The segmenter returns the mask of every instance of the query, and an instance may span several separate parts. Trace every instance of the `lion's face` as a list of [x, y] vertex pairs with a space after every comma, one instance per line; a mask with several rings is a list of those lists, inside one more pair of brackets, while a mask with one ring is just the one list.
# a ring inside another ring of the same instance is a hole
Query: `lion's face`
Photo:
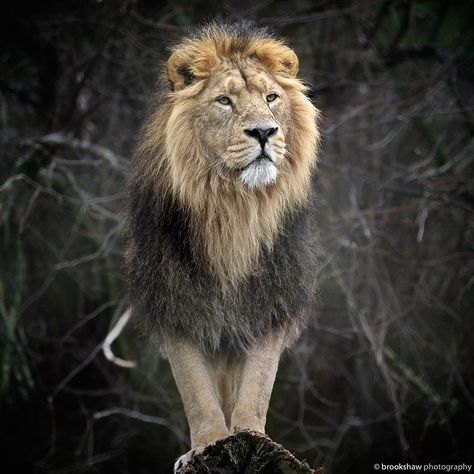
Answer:
[[172, 88], [168, 96], [169, 114], [165, 128], [166, 154], [172, 178], [171, 182], [175, 193], [184, 197], [183, 184], [195, 195], [193, 189], [205, 190], [203, 177], [217, 189], [245, 195], [249, 191], [264, 192], [288, 186], [288, 180], [293, 180], [287, 191], [305, 195], [311, 166], [315, 161], [315, 148], [318, 137], [315, 120], [317, 112], [305, 94], [305, 86], [297, 79], [298, 59], [294, 51], [281, 41], [256, 31], [248, 35], [212, 26], [197, 37], [188, 39], [176, 46], [167, 63], [167, 75]]
[[224, 61], [213, 74], [205, 88], [197, 98], [198, 104], [194, 125], [197, 139], [203, 148], [210, 165], [228, 179], [239, 179], [250, 189], [268, 186], [276, 181], [286, 154], [285, 133], [289, 119], [289, 101], [285, 91], [258, 63], [249, 60], [238, 67], [230, 62]]

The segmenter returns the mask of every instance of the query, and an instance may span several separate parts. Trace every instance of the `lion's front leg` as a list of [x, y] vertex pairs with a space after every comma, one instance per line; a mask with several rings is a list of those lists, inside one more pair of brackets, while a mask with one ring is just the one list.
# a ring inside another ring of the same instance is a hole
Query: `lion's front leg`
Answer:
[[167, 337], [165, 341], [165, 346], [175, 381], [181, 396], [190, 429], [191, 445], [193, 450], [202, 448], [220, 439], [227, 437], [229, 433], [216, 391], [215, 371], [213, 363], [195, 344], [189, 341]]
[[283, 347], [284, 331], [279, 331], [262, 340], [251, 349], [242, 360], [236, 383], [235, 392], [236, 396], [235, 403], [231, 418], [231, 431], [237, 428], [251, 429], [264, 433], [267, 412], [280, 357]]

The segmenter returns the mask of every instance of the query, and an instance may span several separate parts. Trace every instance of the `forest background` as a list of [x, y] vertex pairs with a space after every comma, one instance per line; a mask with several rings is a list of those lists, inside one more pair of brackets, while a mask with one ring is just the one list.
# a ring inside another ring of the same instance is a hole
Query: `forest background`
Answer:
[[250, 18], [284, 36], [300, 56], [301, 75], [310, 85], [310, 97], [321, 110], [323, 138], [318, 178], [321, 260], [318, 274], [319, 294], [313, 322], [294, 350], [283, 359], [271, 403], [267, 427], [270, 436], [315, 466], [325, 466], [327, 473], [371, 473], [374, 463], [424, 462], [433, 464], [472, 462], [474, 431], [473, 247], [474, 67], [474, 2], [467, 0], [253, 1], [49, 0], [34, 2], [16, 1], [1, 2], [0, 15], [0, 471], [47, 473], [127, 473], [170, 472], [173, 460], [188, 448], [188, 434], [182, 407], [168, 365], [142, 335], [129, 326], [113, 346], [116, 353], [139, 364], [133, 370], [116, 366], [104, 357], [101, 348], [107, 333], [127, 307], [123, 266], [122, 217], [124, 185], [139, 126], [147, 114], [168, 46], [208, 19]]

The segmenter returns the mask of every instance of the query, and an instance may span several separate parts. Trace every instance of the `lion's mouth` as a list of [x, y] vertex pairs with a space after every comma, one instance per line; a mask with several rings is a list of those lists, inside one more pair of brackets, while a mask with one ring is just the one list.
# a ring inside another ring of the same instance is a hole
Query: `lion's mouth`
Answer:
[[240, 174], [240, 180], [250, 189], [260, 188], [270, 186], [276, 182], [278, 175], [278, 170], [274, 162], [269, 156], [261, 154], [246, 166], [241, 169]]
[[253, 160], [243, 167], [236, 169], [238, 170], [235, 170], [240, 172], [245, 170], [254, 165], [262, 164], [268, 162], [274, 164], [275, 164], [271, 158], [265, 153], [262, 153], [259, 155]]

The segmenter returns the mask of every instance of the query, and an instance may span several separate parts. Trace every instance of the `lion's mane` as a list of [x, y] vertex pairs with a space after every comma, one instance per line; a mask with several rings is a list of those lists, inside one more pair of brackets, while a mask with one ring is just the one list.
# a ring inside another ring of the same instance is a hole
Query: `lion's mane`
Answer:
[[[235, 25], [211, 25], [174, 47], [167, 65], [167, 75], [171, 88], [160, 97], [157, 108], [145, 125], [138, 143], [129, 185], [128, 234], [127, 262], [133, 308], [138, 316], [157, 322], [161, 330], [192, 337], [211, 352], [216, 352], [223, 342], [242, 351], [270, 328], [292, 321], [299, 327], [314, 290], [314, 230], [310, 216], [312, 172], [315, 167], [319, 135], [316, 124], [318, 113], [305, 95], [305, 87], [297, 77], [298, 61], [292, 50], [265, 30], [245, 24]], [[249, 192], [241, 181], [225, 179], [209, 171], [209, 164], [191, 126], [195, 97], [205, 85], [220, 57], [241, 61], [246, 58], [255, 58], [263, 64], [290, 98], [291, 126], [286, 132], [287, 158], [276, 184]]]

